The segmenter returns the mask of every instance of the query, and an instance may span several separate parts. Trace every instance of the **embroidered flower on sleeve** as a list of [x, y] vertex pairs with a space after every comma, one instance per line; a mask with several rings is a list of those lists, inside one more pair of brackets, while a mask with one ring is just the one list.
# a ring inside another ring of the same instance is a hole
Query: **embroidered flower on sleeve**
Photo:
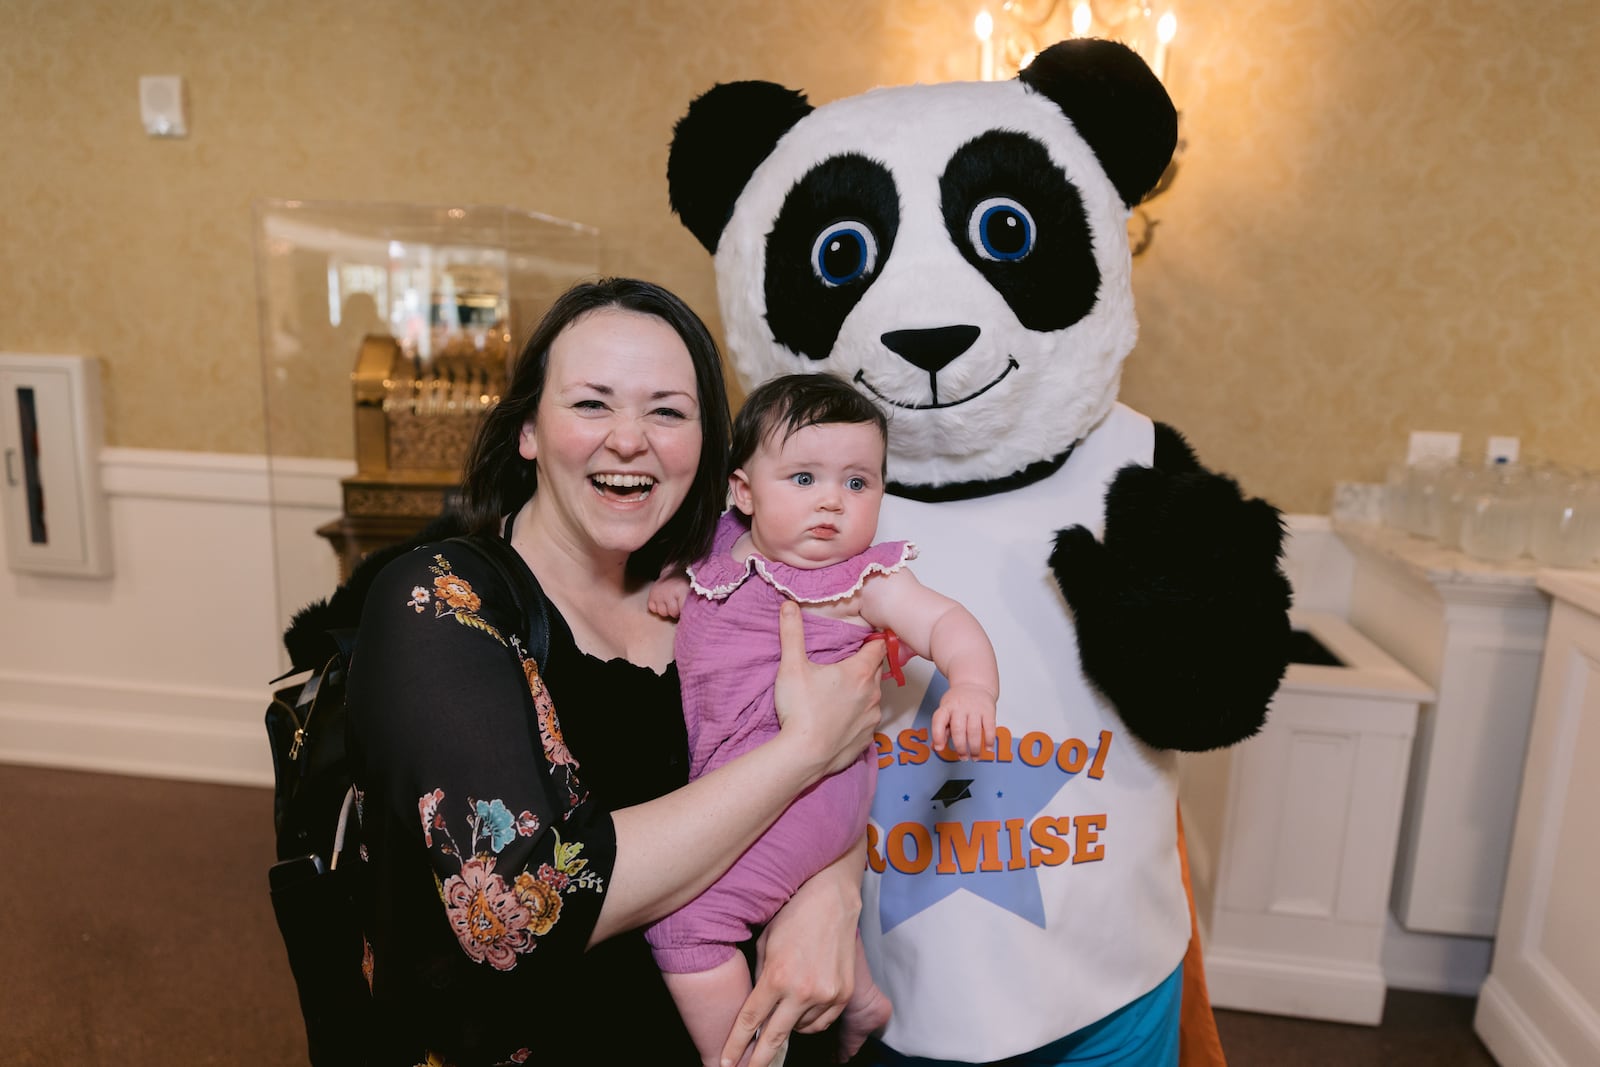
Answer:
[[490, 837], [489, 846], [492, 852], [499, 853], [517, 835], [516, 821], [501, 800], [497, 799], [489, 802], [477, 801], [474, 808], [478, 824], [475, 831], [475, 840], [479, 834]]
[[437, 576], [434, 581], [435, 593], [438, 597], [452, 608], [474, 612], [480, 607], [481, 601], [467, 581], [451, 573]]
[[433, 843], [432, 830], [436, 828], [444, 828], [444, 821], [439, 812], [439, 806], [444, 797], [443, 789], [435, 789], [431, 793], [425, 794], [419, 799], [419, 810], [423, 827], [425, 844], [430, 847]]
[[559, 917], [562, 903], [559, 889], [524, 871], [516, 877], [515, 883], [517, 896], [526, 909], [529, 917], [529, 928], [534, 936], [542, 936], [552, 928]]
[[[453, 617], [457, 622], [487, 633], [504, 646], [509, 644], [497, 629], [477, 614], [482, 602], [468, 581], [454, 574], [452, 564], [442, 555], [436, 554], [429, 570], [435, 575], [433, 597], [435, 618]], [[423, 586], [413, 588], [413, 599], [406, 603], [419, 613], [423, 610], [422, 606], [427, 602], [428, 592]]]
[[547, 759], [552, 765], [577, 767], [578, 763], [565, 742], [559, 719], [552, 700], [533, 659], [524, 655], [522, 664], [534, 701], [541, 742]]
[[503, 971], [514, 968], [518, 956], [535, 950], [538, 938], [550, 933], [561, 916], [564, 896], [580, 890], [604, 893], [604, 880], [582, 857], [583, 841], [564, 843], [553, 828], [547, 831], [550, 862], [538, 862], [537, 873], [530, 873], [536, 856], [507, 882], [496, 870], [500, 851], [518, 835], [531, 836], [539, 830], [540, 818], [526, 810], [514, 818], [501, 799], [482, 801], [468, 796], [466, 822], [471, 834], [472, 848], [466, 852], [458, 849], [442, 814], [443, 790], [435, 790], [418, 801], [429, 845], [461, 860], [458, 874], [434, 879], [451, 928], [469, 958]]
[[542, 864], [539, 869], [538, 876], [540, 880], [558, 890], [565, 890], [570, 880], [567, 874], [557, 870], [548, 864]]
[[509, 970], [515, 966], [517, 954], [533, 949], [530, 912], [521, 899], [494, 870], [494, 857], [475, 857], [464, 862], [460, 874], [451, 876], [443, 884], [446, 909], [453, 930], [466, 954], [476, 962], [485, 962], [497, 970]]

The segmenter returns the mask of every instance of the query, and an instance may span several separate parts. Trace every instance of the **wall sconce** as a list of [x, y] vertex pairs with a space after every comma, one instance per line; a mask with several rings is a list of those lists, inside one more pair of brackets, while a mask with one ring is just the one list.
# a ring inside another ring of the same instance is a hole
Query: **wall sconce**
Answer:
[[[974, 20], [973, 29], [979, 45], [978, 73], [980, 80], [1008, 79], [1027, 66], [1042, 48], [1067, 37], [1096, 37], [1118, 41], [1136, 51], [1165, 85], [1170, 48], [1177, 33], [1176, 0], [1071, 0], [1066, 6], [1059, 0], [1003, 0], [997, 18], [984, 8]], [[1131, 214], [1128, 225], [1131, 251], [1136, 257], [1150, 247], [1158, 221], [1145, 208], [1173, 184], [1186, 143], [1182, 136], [1181, 110], [1179, 136], [1172, 160], [1155, 185]]]

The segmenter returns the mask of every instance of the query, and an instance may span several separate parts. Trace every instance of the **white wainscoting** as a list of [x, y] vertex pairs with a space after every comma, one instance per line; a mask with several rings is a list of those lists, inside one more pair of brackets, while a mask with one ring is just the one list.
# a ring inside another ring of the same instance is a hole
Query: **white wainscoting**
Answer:
[[345, 461], [111, 448], [101, 453], [101, 474], [110, 512], [113, 572], [103, 580], [0, 573], [0, 761], [151, 776], [256, 785], [270, 784], [271, 768], [262, 721], [272, 678], [286, 667], [279, 636], [294, 609], [331, 591], [337, 579], [337, 557], [314, 529], [339, 515], [341, 479], [354, 469]]

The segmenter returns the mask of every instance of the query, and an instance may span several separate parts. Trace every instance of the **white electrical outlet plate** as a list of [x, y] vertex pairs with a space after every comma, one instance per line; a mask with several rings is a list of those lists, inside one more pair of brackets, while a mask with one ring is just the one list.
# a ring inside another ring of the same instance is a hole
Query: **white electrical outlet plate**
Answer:
[[165, 76], [141, 76], [139, 80], [140, 111], [145, 130], [151, 137], [185, 138], [187, 131], [183, 80], [180, 75]]
[[1410, 436], [1407, 457], [1408, 465], [1433, 462], [1451, 463], [1459, 459], [1461, 436], [1458, 432], [1413, 431]]
[[1490, 436], [1487, 441], [1485, 459], [1486, 464], [1493, 464], [1498, 462], [1513, 463], [1518, 462], [1520, 450], [1519, 438], [1511, 436]]

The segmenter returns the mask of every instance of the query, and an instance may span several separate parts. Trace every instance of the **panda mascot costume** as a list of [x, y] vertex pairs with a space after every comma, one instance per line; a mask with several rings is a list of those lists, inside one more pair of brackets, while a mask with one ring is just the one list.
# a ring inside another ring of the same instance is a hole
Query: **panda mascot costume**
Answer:
[[[784, 372], [835, 373], [889, 414], [888, 489], [877, 537], [917, 543], [919, 579], [972, 609], [994, 642], [1000, 665], [999, 739], [994, 751], [968, 763], [929, 750], [927, 728], [946, 682], [922, 659], [906, 666], [907, 685], [886, 690], [860, 929], [874, 975], [895, 1007], [878, 1056], [984, 1063], [1037, 1051], [1030, 1063], [1158, 1064], [1177, 1061], [1177, 1017], [1192, 926], [1177, 815], [1176, 753], [1226, 747], [1257, 732], [1287, 663], [1289, 587], [1280, 567], [1280, 514], [1200, 464], [1179, 433], [1116, 402], [1121, 365], [1137, 339], [1126, 220], [1171, 160], [1177, 114], [1160, 83], [1135, 53], [1113, 42], [1074, 39], [1049, 48], [1013, 81], [888, 87], [814, 108], [801, 93], [762, 81], [717, 85], [692, 103], [673, 131], [668, 171], [672, 209], [713, 256], [729, 358], [747, 387]], [[1188, 985], [1210, 1016], [1192, 953]]]

